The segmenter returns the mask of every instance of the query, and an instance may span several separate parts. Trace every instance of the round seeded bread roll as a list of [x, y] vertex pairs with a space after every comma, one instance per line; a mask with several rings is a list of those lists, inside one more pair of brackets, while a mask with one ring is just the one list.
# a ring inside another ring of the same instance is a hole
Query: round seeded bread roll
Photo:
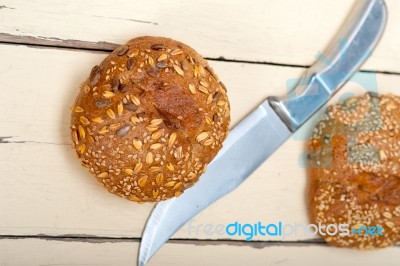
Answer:
[[[316, 126], [312, 138], [308, 144], [309, 156], [309, 213], [314, 224], [320, 223], [325, 226], [332, 224], [349, 224], [349, 236], [332, 235], [322, 236], [326, 242], [334, 246], [364, 249], [369, 249], [394, 245], [400, 241], [400, 97], [389, 95], [379, 96], [373, 93], [368, 93], [362, 96], [349, 98], [342, 104], [330, 106], [321, 120]], [[381, 227], [383, 235], [379, 235], [377, 230], [366, 236], [365, 231], [372, 226]], [[360, 235], [352, 230], [359, 230]]]
[[108, 191], [126, 199], [138, 202], [154, 202], [180, 195], [184, 190], [195, 183], [222, 146], [222, 142], [227, 136], [230, 119], [230, 109], [226, 89], [204, 59], [190, 47], [177, 41], [166, 38], [145, 36], [130, 40], [127, 44], [117, 48], [98, 65], [93, 68], [88, 79], [83, 84], [72, 108], [71, 127], [73, 146], [83, 166], [87, 168]]

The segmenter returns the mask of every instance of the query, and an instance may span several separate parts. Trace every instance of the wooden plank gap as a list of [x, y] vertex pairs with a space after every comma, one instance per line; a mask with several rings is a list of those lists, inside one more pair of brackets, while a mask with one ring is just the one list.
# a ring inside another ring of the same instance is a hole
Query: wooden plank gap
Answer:
[[[178, 238], [176, 239], [170, 239], [167, 243], [181, 244], [188, 245], [186, 244], [201, 246], [219, 245], [238, 246], [246, 246], [259, 249], [274, 246], [302, 246], [321, 245], [326, 246], [326, 243], [321, 239], [317, 239], [293, 241], [257, 241], [232, 240], [230, 239], [215, 240], [201, 239], [192, 239]], [[71, 235], [55, 236], [39, 234], [40, 235], [4, 235], [0, 236], [0, 239], [36, 239], [52, 241], [77, 242], [96, 243], [109, 243], [132, 242], [140, 242], [142, 238], [132, 237], [101, 237], [85, 235]]]

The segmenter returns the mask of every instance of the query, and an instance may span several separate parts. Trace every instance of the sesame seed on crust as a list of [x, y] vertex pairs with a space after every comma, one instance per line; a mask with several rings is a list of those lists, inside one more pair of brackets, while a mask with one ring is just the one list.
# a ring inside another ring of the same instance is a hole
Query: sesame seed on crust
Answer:
[[[348, 224], [350, 232], [346, 237], [338, 234], [331, 236], [327, 235], [322, 236], [328, 244], [336, 246], [363, 249], [379, 248], [394, 245], [400, 242], [400, 106], [400, 97], [392, 95], [378, 95], [374, 93], [368, 93], [361, 96], [349, 98], [343, 103], [330, 106], [314, 129], [312, 136], [307, 145], [308, 155], [308, 172], [309, 176], [308, 205], [311, 222], [315, 224]], [[357, 229], [363, 226], [367, 228], [374, 226], [379, 226], [383, 228], [383, 236], [377, 234], [368, 236], [363, 230], [360, 235], [352, 233], [352, 229]]]

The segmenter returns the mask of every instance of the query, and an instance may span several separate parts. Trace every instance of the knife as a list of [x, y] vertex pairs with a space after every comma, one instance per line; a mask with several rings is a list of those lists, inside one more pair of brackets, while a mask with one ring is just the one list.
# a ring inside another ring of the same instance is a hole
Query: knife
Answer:
[[138, 266], [144, 266], [148, 261], [171, 236], [189, 220], [211, 204], [236, 188], [254, 171], [302, 125], [319, 109], [326, 103], [329, 99], [357, 70], [370, 54], [378, 42], [386, 25], [387, 13], [384, 0], [359, 0], [344, 24], [323, 55], [329, 60], [317, 60], [306, 72], [295, 88], [285, 98], [270, 97], [239, 123], [230, 133], [225, 141], [224, 145], [197, 183], [180, 196], [157, 204], [148, 220], [142, 237], [138, 259]]

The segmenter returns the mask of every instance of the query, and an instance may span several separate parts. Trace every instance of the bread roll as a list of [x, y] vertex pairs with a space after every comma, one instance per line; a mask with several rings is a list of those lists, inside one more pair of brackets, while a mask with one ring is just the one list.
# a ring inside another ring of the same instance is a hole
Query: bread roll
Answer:
[[[325, 114], [315, 128], [312, 138], [308, 143], [309, 155], [309, 211], [312, 223], [316, 224], [320, 223], [324, 226], [331, 224], [348, 224], [350, 232], [349, 236], [332, 235], [322, 236], [326, 242], [334, 246], [367, 249], [383, 247], [394, 245], [400, 241], [400, 114], [400, 97], [389, 95], [379, 96], [373, 93], [369, 93], [362, 96], [350, 98], [342, 104], [330, 106]], [[366, 229], [380, 226], [383, 230], [383, 235], [379, 235], [377, 231], [366, 234]]]
[[195, 183], [222, 146], [222, 142], [227, 136], [230, 119], [230, 108], [225, 88], [208, 64], [200, 55], [187, 45], [167, 38], [146, 36], [130, 40], [127, 44], [117, 48], [98, 65], [93, 68], [87, 80], [82, 83], [79, 93], [72, 108], [71, 123], [72, 144], [83, 166], [87, 168], [108, 191], [126, 199], [138, 202], [154, 202], [180, 195], [184, 190]]

